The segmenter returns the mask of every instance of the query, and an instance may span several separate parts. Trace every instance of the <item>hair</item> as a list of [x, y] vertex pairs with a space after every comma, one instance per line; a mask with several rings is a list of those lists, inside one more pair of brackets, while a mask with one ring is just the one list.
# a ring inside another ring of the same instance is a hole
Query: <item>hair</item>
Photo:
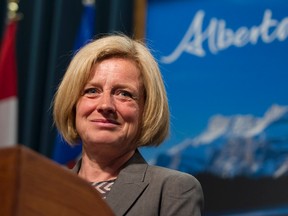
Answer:
[[90, 42], [77, 52], [71, 61], [54, 97], [54, 102], [53, 117], [57, 128], [64, 138], [70, 145], [74, 145], [78, 143], [80, 138], [76, 130], [75, 120], [76, 112], [76, 105], [80, 97], [84, 87], [90, 78], [93, 65], [106, 59], [115, 58], [126, 58], [134, 61], [140, 70], [143, 81], [144, 89], [145, 101], [140, 128], [140, 134], [138, 138], [137, 147], [142, 146], [158, 146], [166, 139], [169, 133], [170, 116], [166, 92], [162, 77], [157, 63], [150, 51], [142, 42], [130, 38], [127, 36], [118, 34], [116, 35], [108, 35]]

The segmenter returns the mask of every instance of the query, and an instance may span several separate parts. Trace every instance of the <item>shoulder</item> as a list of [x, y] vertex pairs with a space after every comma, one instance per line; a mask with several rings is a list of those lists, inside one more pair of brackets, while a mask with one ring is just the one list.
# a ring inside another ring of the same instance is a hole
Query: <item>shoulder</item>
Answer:
[[148, 172], [149, 172], [154, 175], [158, 176], [158, 177], [167, 179], [171, 178], [177, 180], [177, 179], [181, 179], [185, 180], [185, 179], [194, 181], [198, 182], [198, 180], [193, 176], [187, 173], [182, 172], [177, 170], [175, 170], [168, 168], [157, 166], [152, 165], [148, 165], [147, 173]]
[[183, 190], [195, 190], [201, 193], [202, 189], [200, 182], [193, 176], [187, 173], [182, 172], [175, 170], [158, 166], [148, 165], [147, 174], [153, 183], [153, 181], [162, 182], [160, 183], [164, 186], [162, 187], [168, 187], [173, 186], [173, 188], [177, 190], [177, 186], [178, 187], [178, 191], [182, 189]]
[[[161, 194], [161, 203], [163, 212], [173, 212], [179, 215], [190, 215], [192, 212], [192, 215], [201, 215], [200, 213], [203, 208], [204, 204], [204, 196], [201, 184], [195, 177], [187, 173], [182, 172], [162, 167], [154, 166], [149, 165], [147, 169], [147, 179], [153, 191], [159, 191]], [[169, 215], [168, 213], [164, 215]]]

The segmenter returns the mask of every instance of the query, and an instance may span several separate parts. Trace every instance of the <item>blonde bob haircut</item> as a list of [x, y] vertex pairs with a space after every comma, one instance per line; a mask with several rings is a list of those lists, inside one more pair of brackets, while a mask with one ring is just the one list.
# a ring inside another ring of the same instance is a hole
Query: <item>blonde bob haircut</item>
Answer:
[[135, 144], [137, 147], [142, 146], [158, 146], [165, 140], [169, 133], [170, 117], [166, 92], [160, 71], [157, 63], [147, 47], [140, 42], [132, 39], [127, 36], [118, 34], [108, 35], [91, 42], [86, 45], [77, 52], [70, 63], [61, 83], [60, 84], [54, 98], [54, 104], [53, 115], [56, 126], [64, 138], [70, 145], [74, 145], [78, 143], [80, 139], [75, 127], [76, 105], [86, 84], [91, 76], [91, 71], [94, 64], [110, 58], [126, 58], [134, 61], [139, 68], [142, 76], [144, 87], [145, 102], [144, 107], [138, 140]]

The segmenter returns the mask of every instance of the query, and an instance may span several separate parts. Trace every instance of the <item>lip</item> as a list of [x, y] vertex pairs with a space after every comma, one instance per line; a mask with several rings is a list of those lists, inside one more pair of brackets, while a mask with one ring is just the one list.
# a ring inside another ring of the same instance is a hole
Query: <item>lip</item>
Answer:
[[120, 123], [113, 119], [95, 119], [93, 120], [92, 121], [92, 122], [101, 124], [106, 125], [110, 125], [111, 124], [116, 125], [120, 125]]

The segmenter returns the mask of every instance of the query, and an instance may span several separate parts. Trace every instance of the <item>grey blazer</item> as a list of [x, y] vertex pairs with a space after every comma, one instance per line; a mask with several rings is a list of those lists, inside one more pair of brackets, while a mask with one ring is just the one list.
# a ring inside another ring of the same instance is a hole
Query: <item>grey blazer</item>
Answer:
[[[200, 216], [203, 207], [204, 199], [202, 189], [200, 183], [192, 176], [188, 174], [166, 168], [148, 165], [137, 149], [133, 157], [127, 162], [125, 166], [120, 172], [113, 186], [106, 199], [106, 201], [113, 211], [116, 216], [120, 216], [124, 215], [131, 216], [181, 216]], [[78, 172], [82, 163], [80, 162], [73, 168], [74, 172]]]

